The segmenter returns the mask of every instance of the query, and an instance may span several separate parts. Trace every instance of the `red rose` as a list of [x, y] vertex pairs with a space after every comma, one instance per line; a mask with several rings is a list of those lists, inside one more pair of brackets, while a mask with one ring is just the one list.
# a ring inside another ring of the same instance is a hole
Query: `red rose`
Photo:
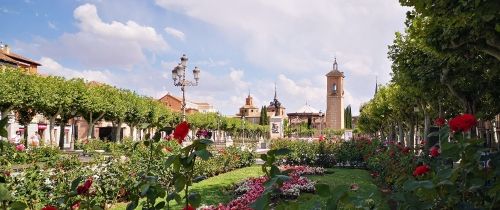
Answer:
[[189, 205], [183, 208], [183, 210], [197, 210], [189, 204]]
[[74, 202], [71, 206], [71, 210], [78, 210], [80, 206], [80, 201], [78, 201]]
[[25, 146], [22, 144], [20, 144], [16, 146], [15, 149], [20, 152], [23, 152], [25, 150]]
[[57, 208], [51, 205], [47, 205], [40, 210], [59, 210]]
[[439, 127], [442, 127], [445, 123], [445, 119], [440, 117], [441, 118], [437, 118], [434, 120], [434, 124]]
[[405, 147], [402, 149], [402, 153], [405, 154], [409, 154], [410, 152], [410, 148], [409, 147]]
[[187, 135], [188, 134], [190, 125], [185, 121], [182, 122], [176, 126], [176, 127], [173, 134], [174, 138], [178, 140], [177, 141], [180, 145]]
[[467, 131], [475, 125], [477, 121], [476, 122], [476, 118], [473, 115], [469, 114], [462, 114], [464, 115], [460, 115], [454, 118], [449, 121], [449, 126], [452, 131], [456, 132], [460, 132]]
[[77, 188], [77, 194], [81, 195], [84, 194], [88, 193], [89, 190], [92, 184], [92, 178], [90, 178], [86, 180], [83, 185], [79, 185]]
[[413, 173], [413, 176], [419, 176], [424, 174], [428, 172], [429, 170], [430, 172], [430, 170], [429, 166], [425, 165], [421, 165], [423, 166], [418, 166]]
[[439, 156], [440, 152], [439, 154], [439, 148], [435, 146], [434, 146], [432, 147], [431, 147], [430, 151], [430, 155], [431, 157], [435, 157]]

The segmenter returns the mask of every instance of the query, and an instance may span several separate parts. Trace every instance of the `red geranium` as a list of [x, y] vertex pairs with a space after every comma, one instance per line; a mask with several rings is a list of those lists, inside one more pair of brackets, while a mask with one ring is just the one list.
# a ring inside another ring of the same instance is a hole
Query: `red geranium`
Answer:
[[71, 206], [71, 210], [78, 210], [80, 206], [80, 201], [78, 201], [74, 202]]
[[439, 156], [440, 152], [439, 154], [439, 148], [435, 146], [434, 146], [430, 148], [430, 155], [431, 157], [435, 157]]
[[57, 208], [51, 205], [47, 205], [40, 210], [59, 210]]
[[92, 184], [92, 178], [88, 178], [84, 183], [83, 185], [79, 185], [77, 188], [77, 194], [81, 195], [84, 194], [88, 193], [90, 188]]
[[434, 121], [434, 124], [439, 127], [442, 127], [445, 123], [445, 119], [440, 117], [438, 119], [437, 117]]
[[418, 166], [413, 173], [413, 176], [419, 176], [424, 174], [428, 172], [429, 170], [430, 172], [430, 167], [426, 165], [421, 165], [423, 166]]
[[187, 205], [189, 206], [184, 207], [183, 210], [197, 210], [189, 204]]
[[473, 115], [469, 114], [462, 114], [464, 115], [460, 115], [454, 118], [449, 121], [449, 126], [452, 131], [457, 132], [467, 131], [473, 126], [477, 123], [476, 119]]
[[176, 126], [176, 127], [173, 134], [174, 138], [178, 140], [176, 141], [180, 144], [183, 142], [189, 131], [190, 124], [185, 121], [182, 122]]
[[16, 146], [15, 149], [20, 152], [22, 152], [26, 149], [25, 148], [24, 144], [20, 144]]

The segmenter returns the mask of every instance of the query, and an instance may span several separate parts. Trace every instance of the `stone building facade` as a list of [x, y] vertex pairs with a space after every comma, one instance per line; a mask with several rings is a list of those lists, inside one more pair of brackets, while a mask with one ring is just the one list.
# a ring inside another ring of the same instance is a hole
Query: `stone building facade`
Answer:
[[333, 65], [333, 69], [330, 72], [326, 74], [327, 84], [327, 94], [326, 99], [327, 97], [326, 120], [326, 127], [331, 128], [336, 130], [345, 129], [344, 120], [344, 106], [343, 102], [344, 98], [344, 73], [338, 70], [338, 66], [336, 58]]

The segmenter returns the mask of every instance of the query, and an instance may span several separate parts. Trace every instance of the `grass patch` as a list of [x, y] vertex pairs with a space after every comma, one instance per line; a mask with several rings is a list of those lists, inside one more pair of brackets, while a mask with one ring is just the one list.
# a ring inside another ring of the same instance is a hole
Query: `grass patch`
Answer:
[[[252, 166], [234, 170], [214, 177], [209, 178], [198, 183], [193, 184], [189, 191], [195, 191], [201, 194], [203, 204], [212, 205], [216, 205], [219, 203], [227, 203], [232, 200], [232, 189], [233, 185], [248, 178], [253, 177], [258, 177], [263, 175], [263, 172], [261, 170], [261, 166]], [[112, 208], [114, 210], [125, 210], [127, 203], [121, 203]], [[172, 209], [182, 209], [183, 206], [179, 205], [174, 201], [170, 202]], [[140, 205], [139, 207], [136, 209], [140, 209]], [[183, 192], [181, 194], [183, 197]]]
[[[324, 183], [329, 185], [331, 190], [338, 186], [344, 186], [348, 189], [352, 183], [357, 183], [360, 187], [356, 194], [361, 197], [368, 198], [373, 192], [372, 198], [379, 209], [389, 209], [389, 206], [376, 185], [372, 181], [372, 179], [366, 170], [356, 169], [327, 169], [329, 173], [322, 176], [308, 176], [310, 179], [319, 183]], [[311, 209], [326, 209], [326, 201], [328, 198], [321, 197], [317, 194], [305, 193], [301, 193], [297, 200], [283, 200], [279, 202], [275, 209], [278, 210], [284, 209], [288, 210]]]

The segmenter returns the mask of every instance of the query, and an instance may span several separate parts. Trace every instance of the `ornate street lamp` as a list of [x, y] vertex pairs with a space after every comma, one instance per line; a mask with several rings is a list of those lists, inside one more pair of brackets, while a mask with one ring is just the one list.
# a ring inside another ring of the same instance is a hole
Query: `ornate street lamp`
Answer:
[[319, 111], [320, 123], [320, 139], [322, 135], [322, 128], [323, 120], [324, 112], [323, 114], [321, 110]]
[[185, 87], [188, 86], [197, 86], [198, 84], [200, 73], [200, 69], [196, 66], [193, 70], [193, 76], [195, 80], [196, 81], [191, 81], [186, 79], [185, 70], [187, 66], [188, 57], [187, 59], [187, 57], [184, 53], [183, 55], [180, 59], [181, 61], [172, 71], [172, 77], [175, 86], [179, 86], [181, 87], [182, 95], [182, 120], [185, 121], [186, 119], [186, 115], [185, 111], [186, 107], [185, 94]]

